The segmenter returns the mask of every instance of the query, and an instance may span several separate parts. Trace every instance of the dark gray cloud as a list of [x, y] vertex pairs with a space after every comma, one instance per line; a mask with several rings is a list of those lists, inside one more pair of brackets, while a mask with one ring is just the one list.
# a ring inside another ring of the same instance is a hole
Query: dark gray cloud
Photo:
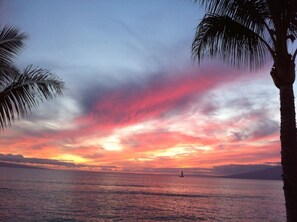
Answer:
[[216, 166], [211, 169], [211, 172], [216, 175], [228, 175], [237, 174], [255, 171], [266, 169], [272, 167], [270, 166], [280, 165], [277, 163], [266, 163], [264, 164], [246, 164], [248, 165], [232, 164], [226, 165]]
[[98, 166], [98, 168], [102, 171], [114, 171], [118, 169], [118, 167], [116, 166]]
[[253, 128], [252, 133], [252, 137], [257, 138], [268, 136], [273, 134], [279, 131], [279, 123], [275, 121], [270, 119], [266, 119], [264, 118], [263, 120], [259, 120], [255, 125]]
[[232, 134], [234, 141], [241, 141], [247, 139], [249, 137], [248, 133], [247, 133], [243, 130], [239, 132], [232, 132]]
[[232, 132], [232, 136], [234, 141], [242, 141], [248, 139], [257, 139], [275, 134], [275, 133], [279, 132], [279, 122], [273, 119], [274, 118], [268, 115], [270, 114], [267, 114], [267, 110], [263, 109], [264, 110], [251, 110], [250, 113], [244, 114], [243, 113], [240, 117], [239, 115], [236, 120], [239, 122], [242, 121], [246, 123], [246, 125], [242, 126], [243, 127], [237, 129]]
[[[185, 175], [204, 176], [224, 176], [243, 173], [255, 171], [262, 170], [269, 168], [273, 166], [279, 166], [280, 164], [276, 162], [268, 162], [270, 163], [256, 164], [249, 164], [245, 165], [237, 164], [232, 164], [216, 166], [211, 168], [174, 168], [143, 168], [139, 171], [146, 173], [155, 173], [170, 174], [174, 174], [179, 175], [182, 169]], [[135, 172], [130, 169], [124, 169], [121, 171], [126, 172]]]
[[52, 159], [34, 158], [27, 158], [22, 155], [4, 154], [0, 154], [0, 161], [10, 162], [17, 163], [34, 164], [47, 165], [58, 166], [62, 166], [74, 168], [81, 167], [88, 167], [88, 165], [81, 164], [77, 164], [70, 162], [56, 160]]
[[[143, 76], [139, 76], [131, 70], [122, 69], [119, 71], [114, 71], [106, 73], [106, 71], [97, 71], [100, 72], [105, 72], [105, 75], [100, 77], [99, 79], [95, 78], [96, 79], [85, 79], [81, 81], [81, 85], [79, 87], [79, 92], [72, 92], [71, 94], [75, 100], [79, 103], [83, 113], [81, 114], [86, 114], [90, 112], [98, 102], [105, 100], [107, 95], [113, 92], [120, 90], [126, 89], [125, 92], [128, 96], [140, 90], [145, 87], [147, 76], [144, 72]], [[123, 98], [127, 99], [124, 93]]]

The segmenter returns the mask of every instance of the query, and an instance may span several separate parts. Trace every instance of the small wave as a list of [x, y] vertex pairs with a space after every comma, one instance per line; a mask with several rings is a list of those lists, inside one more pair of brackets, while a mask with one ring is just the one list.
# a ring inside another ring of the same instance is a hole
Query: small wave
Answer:
[[[261, 200], [265, 197], [260, 196], [256, 196], [250, 195], [252, 196], [246, 195], [232, 195], [212, 194], [200, 194], [180, 193], [160, 192], [149, 191], [139, 190], [104, 190], [105, 195], [106, 194], [110, 194], [127, 195], [140, 195], [155, 196], [172, 197], [191, 198], [205, 198], [228, 199], [259, 199]], [[97, 193], [99, 191], [92, 191]], [[102, 190], [99, 192], [102, 193]]]
[[2, 189], [0, 186], [0, 190], [11, 190], [13, 189], [3, 187]]
[[127, 189], [123, 190], [109, 189], [102, 189], [98, 190], [87, 190], [81, 191], [83, 190], [75, 191], [79, 193], [84, 193], [102, 194], [107, 194], [115, 195], [113, 194], [122, 195], [138, 195], [157, 196], [175, 197], [194, 198], [205, 198], [222, 197], [220, 196], [215, 195], [197, 194], [179, 193], [161, 192], [141, 190], [131, 190]]
[[125, 190], [127, 191], [111, 191], [110, 193], [116, 194], [131, 195], [147, 195], [160, 196], [177, 197], [195, 198], [207, 198], [211, 197], [210, 195], [198, 194], [194, 194], [176, 193], [168, 193], [158, 192], [140, 191], [129, 191]]
[[122, 187], [140, 187], [144, 188], [147, 187], [151, 187], [149, 186], [142, 185], [130, 184], [121, 184], [115, 185], [109, 184], [111, 185], [101, 185], [103, 186], [107, 186]]
[[39, 221], [42, 222], [40, 221], [52, 222], [82, 222], [82, 220], [71, 219], [63, 218], [51, 218], [53, 219], [41, 220]]
[[118, 184], [100, 183], [101, 182], [97, 183], [84, 182], [80, 182], [56, 181], [48, 181], [30, 180], [13, 180], [13, 182], [31, 183], [45, 184], [49, 184], [66, 185], [70, 185], [87, 186], [92, 186], [109, 187], [144, 187], [142, 188], [148, 187], [152, 187], [147, 185], [133, 184]]
[[158, 216], [137, 218], [140, 220], [149, 221], [147, 220], [152, 221], [205, 221], [208, 219], [203, 217], [198, 217], [192, 216], [194, 217], [186, 216], [182, 215], [184, 216]]

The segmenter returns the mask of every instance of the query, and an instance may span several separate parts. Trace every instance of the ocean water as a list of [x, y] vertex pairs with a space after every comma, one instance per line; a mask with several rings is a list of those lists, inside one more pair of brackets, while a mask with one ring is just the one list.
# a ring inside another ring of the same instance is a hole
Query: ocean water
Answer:
[[273, 221], [277, 222], [285, 221], [285, 215], [284, 200], [281, 181], [247, 180], [212, 178], [207, 178], [187, 176], [183, 178], [173, 175], [164, 175], [104, 173], [28, 169], [0, 168], [0, 221], [19, 221], [23, 222], [28, 221], [136, 221], [211, 221], [236, 222], [241, 221], [262, 222]]

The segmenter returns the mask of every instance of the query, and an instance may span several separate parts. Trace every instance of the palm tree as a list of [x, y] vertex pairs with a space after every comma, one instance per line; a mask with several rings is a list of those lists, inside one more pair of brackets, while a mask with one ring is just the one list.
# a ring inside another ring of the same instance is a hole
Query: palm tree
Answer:
[[275, 85], [279, 89], [280, 97], [280, 108], [281, 124], [280, 129], [281, 151], [281, 162], [283, 170], [283, 176], [284, 190], [286, 205], [287, 221], [297, 221], [297, 153], [295, 112], [293, 86], [295, 78], [295, 60], [297, 53], [293, 43], [297, 36], [297, 0], [196, 0], [194, 1], [204, 5], [207, 12], [197, 27], [195, 36], [192, 45], [192, 56], [200, 62], [202, 58], [208, 57], [221, 59], [236, 67], [242, 68], [247, 67], [253, 70], [261, 67], [270, 56], [274, 63], [270, 73]]
[[8, 126], [17, 118], [23, 117], [26, 114], [34, 107], [38, 105], [42, 101], [50, 99], [57, 95], [61, 95], [64, 89], [64, 83], [55, 76], [48, 70], [40, 68], [35, 68], [31, 65], [26, 67], [23, 71], [18, 70], [13, 63], [13, 59], [24, 45], [24, 40], [28, 37], [15, 28], [6, 26], [0, 30], [0, 127], [3, 129]]

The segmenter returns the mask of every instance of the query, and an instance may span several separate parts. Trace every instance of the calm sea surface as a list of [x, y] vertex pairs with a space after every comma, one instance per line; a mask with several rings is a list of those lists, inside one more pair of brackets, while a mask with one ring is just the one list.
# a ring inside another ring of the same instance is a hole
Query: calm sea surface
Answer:
[[84, 172], [26, 169], [0, 168], [0, 221], [111, 221], [222, 221], [226, 222], [237, 221], [249, 221], [253, 222], [260, 221], [285, 221], [285, 215], [284, 200], [281, 181], [247, 180], [225, 179], [192, 177], [188, 176], [182, 178], [170, 175], [150, 175]]

